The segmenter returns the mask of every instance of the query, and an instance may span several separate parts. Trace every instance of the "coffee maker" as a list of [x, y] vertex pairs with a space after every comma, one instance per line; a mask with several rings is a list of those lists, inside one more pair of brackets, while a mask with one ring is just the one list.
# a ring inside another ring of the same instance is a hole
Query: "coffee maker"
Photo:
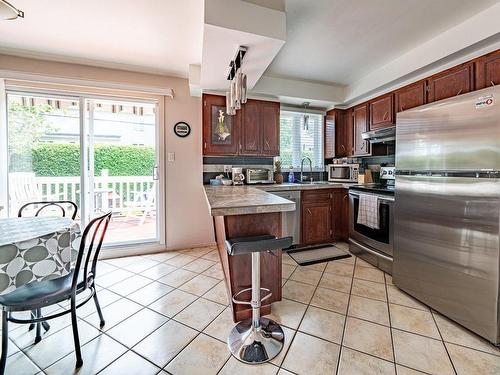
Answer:
[[233, 167], [232, 170], [232, 179], [233, 185], [243, 185], [245, 177], [243, 173], [243, 169], [240, 167]]

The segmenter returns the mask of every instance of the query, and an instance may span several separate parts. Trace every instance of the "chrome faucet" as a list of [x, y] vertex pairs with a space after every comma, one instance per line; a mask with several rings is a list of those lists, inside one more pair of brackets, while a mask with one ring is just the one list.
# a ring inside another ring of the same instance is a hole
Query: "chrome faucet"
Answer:
[[310, 173], [311, 173], [310, 180], [311, 184], [313, 182], [313, 178], [312, 161], [309, 157], [304, 157], [301, 162], [300, 178], [300, 182], [302, 182], [304, 181], [303, 170], [304, 161], [307, 159], [309, 161]]

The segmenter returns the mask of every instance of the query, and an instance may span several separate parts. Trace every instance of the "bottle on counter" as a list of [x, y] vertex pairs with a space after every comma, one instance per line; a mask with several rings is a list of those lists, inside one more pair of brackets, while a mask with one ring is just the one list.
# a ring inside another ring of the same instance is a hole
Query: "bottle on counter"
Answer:
[[288, 181], [289, 183], [293, 183], [295, 182], [295, 178], [293, 170], [293, 166], [290, 166], [289, 171], [288, 177]]

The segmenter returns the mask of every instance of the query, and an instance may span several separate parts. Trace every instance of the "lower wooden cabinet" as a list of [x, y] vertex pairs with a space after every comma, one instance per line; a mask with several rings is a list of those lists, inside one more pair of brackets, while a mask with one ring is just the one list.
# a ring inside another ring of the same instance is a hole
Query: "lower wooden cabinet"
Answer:
[[303, 243], [308, 244], [325, 243], [330, 241], [332, 237], [332, 230], [330, 201], [325, 202], [318, 202], [304, 203], [302, 206], [302, 239]]
[[349, 236], [348, 230], [349, 226], [349, 202], [347, 189], [318, 189], [314, 190], [303, 191], [301, 197], [301, 232], [302, 244], [307, 245], [326, 243], [339, 240], [342, 241], [347, 241]]

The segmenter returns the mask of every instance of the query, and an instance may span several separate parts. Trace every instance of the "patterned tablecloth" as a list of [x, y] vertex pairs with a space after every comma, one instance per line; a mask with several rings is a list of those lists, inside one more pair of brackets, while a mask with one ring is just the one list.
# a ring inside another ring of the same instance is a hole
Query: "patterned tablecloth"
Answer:
[[68, 273], [71, 268], [71, 262], [75, 260], [76, 249], [78, 248], [80, 230], [78, 224], [69, 218], [53, 217], [32, 217], [30, 218], [18, 218], [0, 219], [0, 294], [7, 293], [26, 283], [59, 277]]

